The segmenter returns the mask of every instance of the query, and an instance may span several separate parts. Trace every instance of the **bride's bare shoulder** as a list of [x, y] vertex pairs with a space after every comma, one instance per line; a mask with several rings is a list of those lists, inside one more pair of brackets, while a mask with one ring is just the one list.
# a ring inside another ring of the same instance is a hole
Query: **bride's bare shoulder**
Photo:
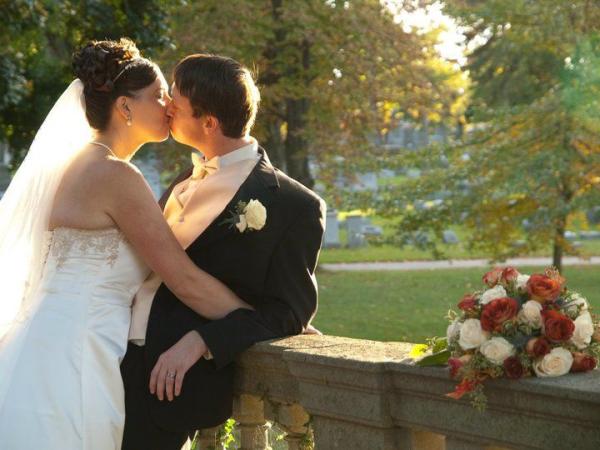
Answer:
[[132, 163], [117, 158], [108, 153], [98, 152], [91, 152], [88, 154], [83, 154], [80, 162], [81, 168], [81, 175], [87, 177], [95, 182], [104, 182], [108, 185], [121, 184], [126, 184], [138, 180], [143, 180], [143, 175], [139, 169]]

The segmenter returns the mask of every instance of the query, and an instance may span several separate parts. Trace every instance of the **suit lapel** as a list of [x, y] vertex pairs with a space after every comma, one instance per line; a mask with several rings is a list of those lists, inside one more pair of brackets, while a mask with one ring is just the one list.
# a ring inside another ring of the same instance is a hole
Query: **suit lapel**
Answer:
[[198, 245], [205, 246], [217, 240], [240, 232], [234, 227], [222, 222], [231, 217], [231, 212], [235, 211], [236, 206], [240, 201], [247, 202], [254, 199], [259, 201], [268, 209], [275, 191], [279, 186], [279, 182], [274, 168], [271, 164], [269, 159], [264, 149], [259, 146], [260, 159], [250, 174], [224, 209], [199, 237], [194, 241], [194, 245]]

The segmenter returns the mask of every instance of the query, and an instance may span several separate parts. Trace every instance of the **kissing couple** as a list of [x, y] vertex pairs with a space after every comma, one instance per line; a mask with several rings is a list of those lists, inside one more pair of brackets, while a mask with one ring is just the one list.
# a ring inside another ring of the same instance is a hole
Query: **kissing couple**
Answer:
[[[325, 203], [314, 193], [272, 166], [266, 152], [250, 134], [259, 104], [260, 94], [248, 69], [231, 58], [202, 54], [190, 55], [176, 64], [171, 91], [158, 65], [143, 57], [131, 40], [91, 42], [73, 55], [75, 78], [50, 111], [0, 203], [0, 343], [0, 448], [14, 450], [41, 448], [45, 450], [178, 450], [197, 429], [215, 427], [231, 416], [234, 362], [236, 356], [258, 341], [307, 332], [319, 333], [309, 325], [317, 306], [316, 266], [324, 228]], [[193, 166], [178, 176], [157, 204], [146, 181], [130, 159], [144, 143], [165, 141], [170, 133], [176, 141], [193, 148]]]

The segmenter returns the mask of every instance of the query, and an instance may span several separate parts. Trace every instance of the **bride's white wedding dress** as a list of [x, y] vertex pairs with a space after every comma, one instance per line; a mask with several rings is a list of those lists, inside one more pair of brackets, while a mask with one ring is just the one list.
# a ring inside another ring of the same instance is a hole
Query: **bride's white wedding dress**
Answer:
[[[70, 228], [59, 228], [47, 234], [48, 252], [38, 293], [39, 306], [31, 316], [13, 328], [0, 345], [0, 377], [9, 377], [5, 400], [0, 402], [0, 449], [13, 450], [107, 450], [120, 449], [124, 422], [124, 393], [119, 367], [126, 350], [131, 311], [131, 301], [149, 271], [119, 230], [115, 228], [100, 230], [81, 230]], [[11, 356], [11, 346], [19, 351]]]

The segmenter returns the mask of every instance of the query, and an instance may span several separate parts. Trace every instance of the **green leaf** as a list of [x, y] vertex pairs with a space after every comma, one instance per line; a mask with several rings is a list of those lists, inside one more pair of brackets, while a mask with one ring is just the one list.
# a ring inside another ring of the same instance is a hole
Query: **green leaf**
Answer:
[[448, 342], [446, 337], [438, 338], [440, 337], [436, 337], [432, 339], [432, 352], [433, 354], [441, 352], [444, 350], [446, 350], [448, 346]]
[[416, 365], [423, 367], [427, 366], [431, 366], [446, 365], [452, 353], [448, 350], [443, 350], [443, 351], [432, 354], [421, 359], [416, 362]]

